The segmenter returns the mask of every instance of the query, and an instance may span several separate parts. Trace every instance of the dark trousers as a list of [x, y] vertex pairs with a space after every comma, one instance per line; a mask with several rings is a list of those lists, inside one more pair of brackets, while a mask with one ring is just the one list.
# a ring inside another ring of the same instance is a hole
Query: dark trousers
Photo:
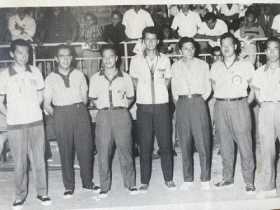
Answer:
[[98, 154], [98, 161], [100, 180], [100, 184], [101, 190], [106, 192], [110, 190], [111, 186], [112, 178], [112, 173], [111, 169], [113, 150], [115, 144], [118, 155], [124, 184], [125, 188], [133, 187], [136, 185], [135, 176], [135, 170], [134, 166], [132, 150], [132, 146], [131, 127], [132, 127], [131, 120], [129, 112], [125, 109], [121, 109], [119, 110], [100, 110], [96, 117], [96, 128], [95, 132], [96, 136], [96, 142]]
[[93, 171], [93, 144], [92, 140], [91, 131], [90, 120], [88, 111], [85, 105], [81, 103], [72, 105], [64, 106], [56, 106], [54, 110], [54, 117], [55, 129], [60, 155], [61, 162], [62, 166], [62, 171], [63, 181], [65, 189], [70, 190], [74, 190], [75, 185], [74, 168], [73, 168], [75, 156], [75, 150], [76, 152], [80, 167], [80, 174], [82, 181], [83, 187], [88, 187], [92, 185]]
[[252, 184], [254, 181], [254, 174], [255, 164], [253, 154], [252, 140], [251, 131], [252, 127], [251, 122], [251, 117], [248, 104], [247, 99], [243, 99], [236, 101], [216, 101], [214, 109], [214, 118], [218, 137], [220, 141], [220, 149], [222, 158], [223, 170], [223, 177], [225, 181], [233, 181], [234, 177], [234, 171], [235, 149], [235, 143], [237, 144], [241, 159], [241, 166], [244, 180], [246, 184]]
[[158, 142], [160, 155], [161, 159], [161, 165], [165, 182], [173, 180], [173, 157], [172, 150], [171, 127], [171, 121], [169, 108], [169, 104], [159, 104], [149, 105], [137, 104], [137, 128], [138, 140], [140, 148], [140, 157], [141, 179], [141, 184], [149, 184], [151, 176], [152, 164], [152, 156], [154, 141], [154, 133]]
[[209, 181], [211, 172], [211, 149], [210, 128], [210, 124], [209, 115], [206, 104], [202, 97], [194, 97], [190, 98], [184, 97], [178, 100], [176, 107], [176, 120], [182, 153], [183, 169], [184, 182], [192, 182], [194, 179], [193, 175], [194, 171], [193, 166], [193, 141], [199, 154], [201, 173], [200, 177], [201, 181]]

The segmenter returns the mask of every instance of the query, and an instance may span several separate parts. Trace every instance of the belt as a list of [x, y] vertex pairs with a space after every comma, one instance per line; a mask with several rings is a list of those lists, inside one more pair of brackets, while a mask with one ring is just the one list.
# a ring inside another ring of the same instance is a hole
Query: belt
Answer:
[[280, 100], [276, 100], [278, 101], [264, 101], [260, 103], [279, 103], [280, 101]]
[[200, 97], [203, 95], [199, 94], [191, 94], [187, 95], [179, 95], [179, 99], [188, 99], [194, 97]]
[[240, 97], [236, 98], [216, 98], [216, 100], [221, 101], [229, 101], [227, 102], [232, 101], [237, 101], [245, 99], [247, 97]]
[[128, 109], [125, 107], [117, 106], [115, 107], [105, 107], [98, 110], [117, 110]]

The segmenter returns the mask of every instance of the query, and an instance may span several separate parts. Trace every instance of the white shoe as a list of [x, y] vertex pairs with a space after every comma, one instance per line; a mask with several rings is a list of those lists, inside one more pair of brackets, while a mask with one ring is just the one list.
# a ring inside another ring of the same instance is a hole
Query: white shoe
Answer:
[[277, 196], [276, 189], [268, 191], [264, 191], [264, 190], [258, 192], [256, 195], [256, 198], [259, 199], [264, 199], [268, 197], [272, 197]]
[[182, 182], [184, 183], [180, 186], [180, 190], [187, 191], [192, 187], [194, 186], [194, 183], [192, 182]]
[[211, 189], [210, 182], [211, 181], [207, 181], [205, 182], [201, 182], [201, 189], [204, 190], [210, 190]]

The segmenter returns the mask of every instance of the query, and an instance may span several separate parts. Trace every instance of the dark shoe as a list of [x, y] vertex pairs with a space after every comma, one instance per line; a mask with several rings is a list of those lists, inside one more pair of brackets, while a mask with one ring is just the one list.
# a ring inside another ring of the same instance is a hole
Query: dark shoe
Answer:
[[215, 187], [220, 188], [232, 187], [233, 185], [233, 181], [228, 181], [222, 180], [222, 181], [215, 184]]
[[108, 195], [108, 191], [100, 191], [99, 195], [97, 196], [101, 199], [106, 198]]
[[129, 187], [128, 190], [130, 195], [136, 195], [140, 193], [138, 189], [134, 186], [133, 187]]
[[37, 199], [39, 199], [40, 200], [42, 205], [47, 206], [51, 205], [52, 203], [51, 199], [49, 199], [51, 198], [46, 195], [43, 196], [39, 195], [38, 194]]
[[18, 200], [14, 201], [14, 203], [12, 205], [12, 209], [15, 210], [19, 210], [23, 208], [23, 205], [25, 201], [23, 200]]
[[141, 184], [139, 188], [139, 193], [146, 193], [148, 189], [149, 185], [147, 184]]
[[173, 156], [177, 156], [177, 153], [174, 149], [173, 152]]
[[66, 190], [64, 193], [64, 197], [65, 199], [69, 199], [72, 198], [74, 191], [72, 190]]
[[95, 193], [100, 193], [100, 187], [94, 184], [90, 186], [84, 186], [83, 189], [89, 191], [91, 191]]
[[247, 194], [254, 194], [256, 192], [256, 188], [255, 188], [254, 184], [246, 184], [245, 190]]
[[166, 180], [165, 185], [168, 190], [176, 190], [176, 186], [174, 182], [175, 181], [167, 181]]

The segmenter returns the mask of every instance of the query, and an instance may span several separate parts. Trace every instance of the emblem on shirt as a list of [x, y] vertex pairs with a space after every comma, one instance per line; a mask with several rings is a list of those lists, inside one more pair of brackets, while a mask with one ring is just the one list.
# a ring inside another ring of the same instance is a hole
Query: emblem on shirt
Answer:
[[165, 69], [158, 69], [159, 73], [159, 77], [160, 79], [164, 79], [164, 77]]
[[242, 82], [242, 77], [239, 75], [234, 75], [232, 78], [232, 84], [236, 85], [240, 85]]
[[117, 92], [120, 96], [121, 99], [124, 99], [125, 97], [125, 91], [119, 90], [117, 90]]

